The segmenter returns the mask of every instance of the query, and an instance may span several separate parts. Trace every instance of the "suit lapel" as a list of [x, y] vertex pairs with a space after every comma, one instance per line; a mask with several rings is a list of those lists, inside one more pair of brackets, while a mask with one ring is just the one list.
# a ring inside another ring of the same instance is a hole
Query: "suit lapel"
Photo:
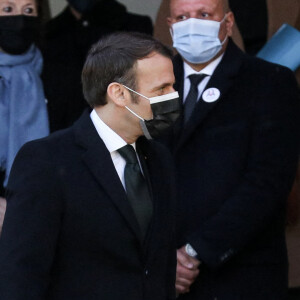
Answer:
[[83, 147], [85, 151], [83, 153], [82, 158], [87, 167], [93, 175], [93, 176], [98, 183], [105, 191], [119, 212], [124, 218], [128, 225], [141, 242], [142, 240], [140, 229], [133, 211], [127, 199], [126, 194], [116, 171], [110, 155], [105, 145], [99, 136], [89, 116], [87, 111], [78, 121], [74, 126], [76, 137], [76, 141], [79, 146]]
[[[189, 138], [196, 128], [202, 123], [205, 118], [214, 107], [223, 101], [224, 97], [229, 89], [233, 84], [236, 76], [240, 68], [242, 61], [242, 52], [235, 46], [231, 40], [230, 40], [226, 51], [222, 60], [214, 72], [206, 87], [193, 112], [190, 119], [185, 126], [184, 130], [180, 130], [181, 134], [180, 134], [176, 149], [180, 148]], [[212, 102], [207, 102], [203, 100], [204, 91], [214, 87], [220, 91], [220, 97], [216, 101]], [[183, 75], [181, 80], [183, 83]]]

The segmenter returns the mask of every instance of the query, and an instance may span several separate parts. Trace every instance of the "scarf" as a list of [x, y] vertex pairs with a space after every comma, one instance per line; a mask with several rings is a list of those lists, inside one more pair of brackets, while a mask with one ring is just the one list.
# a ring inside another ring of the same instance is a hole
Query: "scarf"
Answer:
[[33, 44], [28, 51], [21, 55], [12, 55], [0, 52], [0, 169], [5, 171], [4, 187], [6, 187], [13, 161], [18, 151], [26, 142], [49, 135], [49, 130], [48, 117], [42, 83], [40, 77], [43, 60], [40, 52]]

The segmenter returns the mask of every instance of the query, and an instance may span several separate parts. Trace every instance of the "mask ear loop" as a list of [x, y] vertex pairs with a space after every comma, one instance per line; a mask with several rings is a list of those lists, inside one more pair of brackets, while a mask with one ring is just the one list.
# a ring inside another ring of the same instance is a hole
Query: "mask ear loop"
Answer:
[[144, 121], [144, 119], [138, 115], [129, 108], [126, 106], [124, 107], [134, 115], [140, 119], [140, 120]]
[[[129, 108], [126, 105], [125, 108], [138, 118], [140, 119], [140, 125], [144, 134], [144, 135], [148, 140], [152, 139], [152, 138], [149, 132], [147, 126], [146, 128], [145, 120], [138, 115]], [[149, 100], [150, 102], [150, 99], [143, 95], [126, 86], [122, 84], [124, 87], [133, 92], [137, 94], [142, 97], [143, 97]]]
[[170, 26], [169, 31], [172, 39], [173, 41], [173, 28], [171, 27]]
[[[125, 88], [139, 95], [140, 96], [145, 98], [149, 100], [150, 102], [150, 99], [149, 99], [145, 96], [141, 94], [126, 86], [122, 84]], [[127, 106], [124, 107], [134, 115], [140, 119], [142, 121], [143, 121], [145, 120], [133, 111]]]
[[[228, 36], [226, 32], [226, 37], [225, 38], [221, 43], [222, 47], [227, 40], [228, 38]], [[226, 20], [227, 14], [226, 12], [224, 16], [224, 17], [220, 22], [220, 24], [224, 22]]]
[[225, 13], [225, 14], [223, 18], [220, 22], [221, 23], [223, 23], [226, 19], [228, 13]]
[[[142, 97], [150, 101], [151, 100], [147, 97], [139, 93], [128, 87], [123, 84], [122, 84], [124, 87], [132, 92], [133, 92]], [[126, 106], [124, 107], [134, 115], [140, 119], [141, 121], [145, 121], [145, 120], [130, 109], [130, 108]]]
[[149, 140], [153, 139], [152, 138], [152, 136], [151, 136], [145, 123], [145, 122], [140, 121], [140, 124], [143, 131], [145, 137]]
[[139, 93], [128, 87], [123, 84], [122, 84], [125, 88], [131, 91], [144, 98], [150, 101], [151, 100], [147, 97]]
[[221, 43], [222, 47], [226, 41], [227, 41], [228, 37], [227, 33], [225, 38]]

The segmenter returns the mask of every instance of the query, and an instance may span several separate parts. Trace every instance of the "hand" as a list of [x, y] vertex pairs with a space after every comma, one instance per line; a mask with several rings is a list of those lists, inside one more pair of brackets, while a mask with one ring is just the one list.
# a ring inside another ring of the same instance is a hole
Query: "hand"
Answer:
[[189, 289], [191, 285], [195, 280], [197, 277], [199, 273], [199, 269], [198, 268], [200, 264], [199, 260], [188, 255], [185, 250], [185, 246], [183, 246], [183, 247], [177, 250], [177, 261], [176, 282], [176, 292], [177, 294], [181, 294], [189, 292]]
[[6, 208], [6, 199], [1, 197], [0, 198], [0, 235], [1, 233], [3, 224]]

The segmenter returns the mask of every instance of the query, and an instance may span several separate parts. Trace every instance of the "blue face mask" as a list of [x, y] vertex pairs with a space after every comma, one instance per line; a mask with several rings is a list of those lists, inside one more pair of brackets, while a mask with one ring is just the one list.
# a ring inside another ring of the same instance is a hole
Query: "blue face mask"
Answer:
[[191, 63], [198, 64], [205, 63], [209, 61], [217, 55], [221, 50], [223, 45], [227, 39], [227, 35], [222, 44], [218, 37], [221, 23], [226, 19], [226, 14], [221, 22], [191, 18], [185, 21], [174, 23], [172, 26], [171, 34], [173, 39], [173, 46], [181, 55], [184, 59]]

